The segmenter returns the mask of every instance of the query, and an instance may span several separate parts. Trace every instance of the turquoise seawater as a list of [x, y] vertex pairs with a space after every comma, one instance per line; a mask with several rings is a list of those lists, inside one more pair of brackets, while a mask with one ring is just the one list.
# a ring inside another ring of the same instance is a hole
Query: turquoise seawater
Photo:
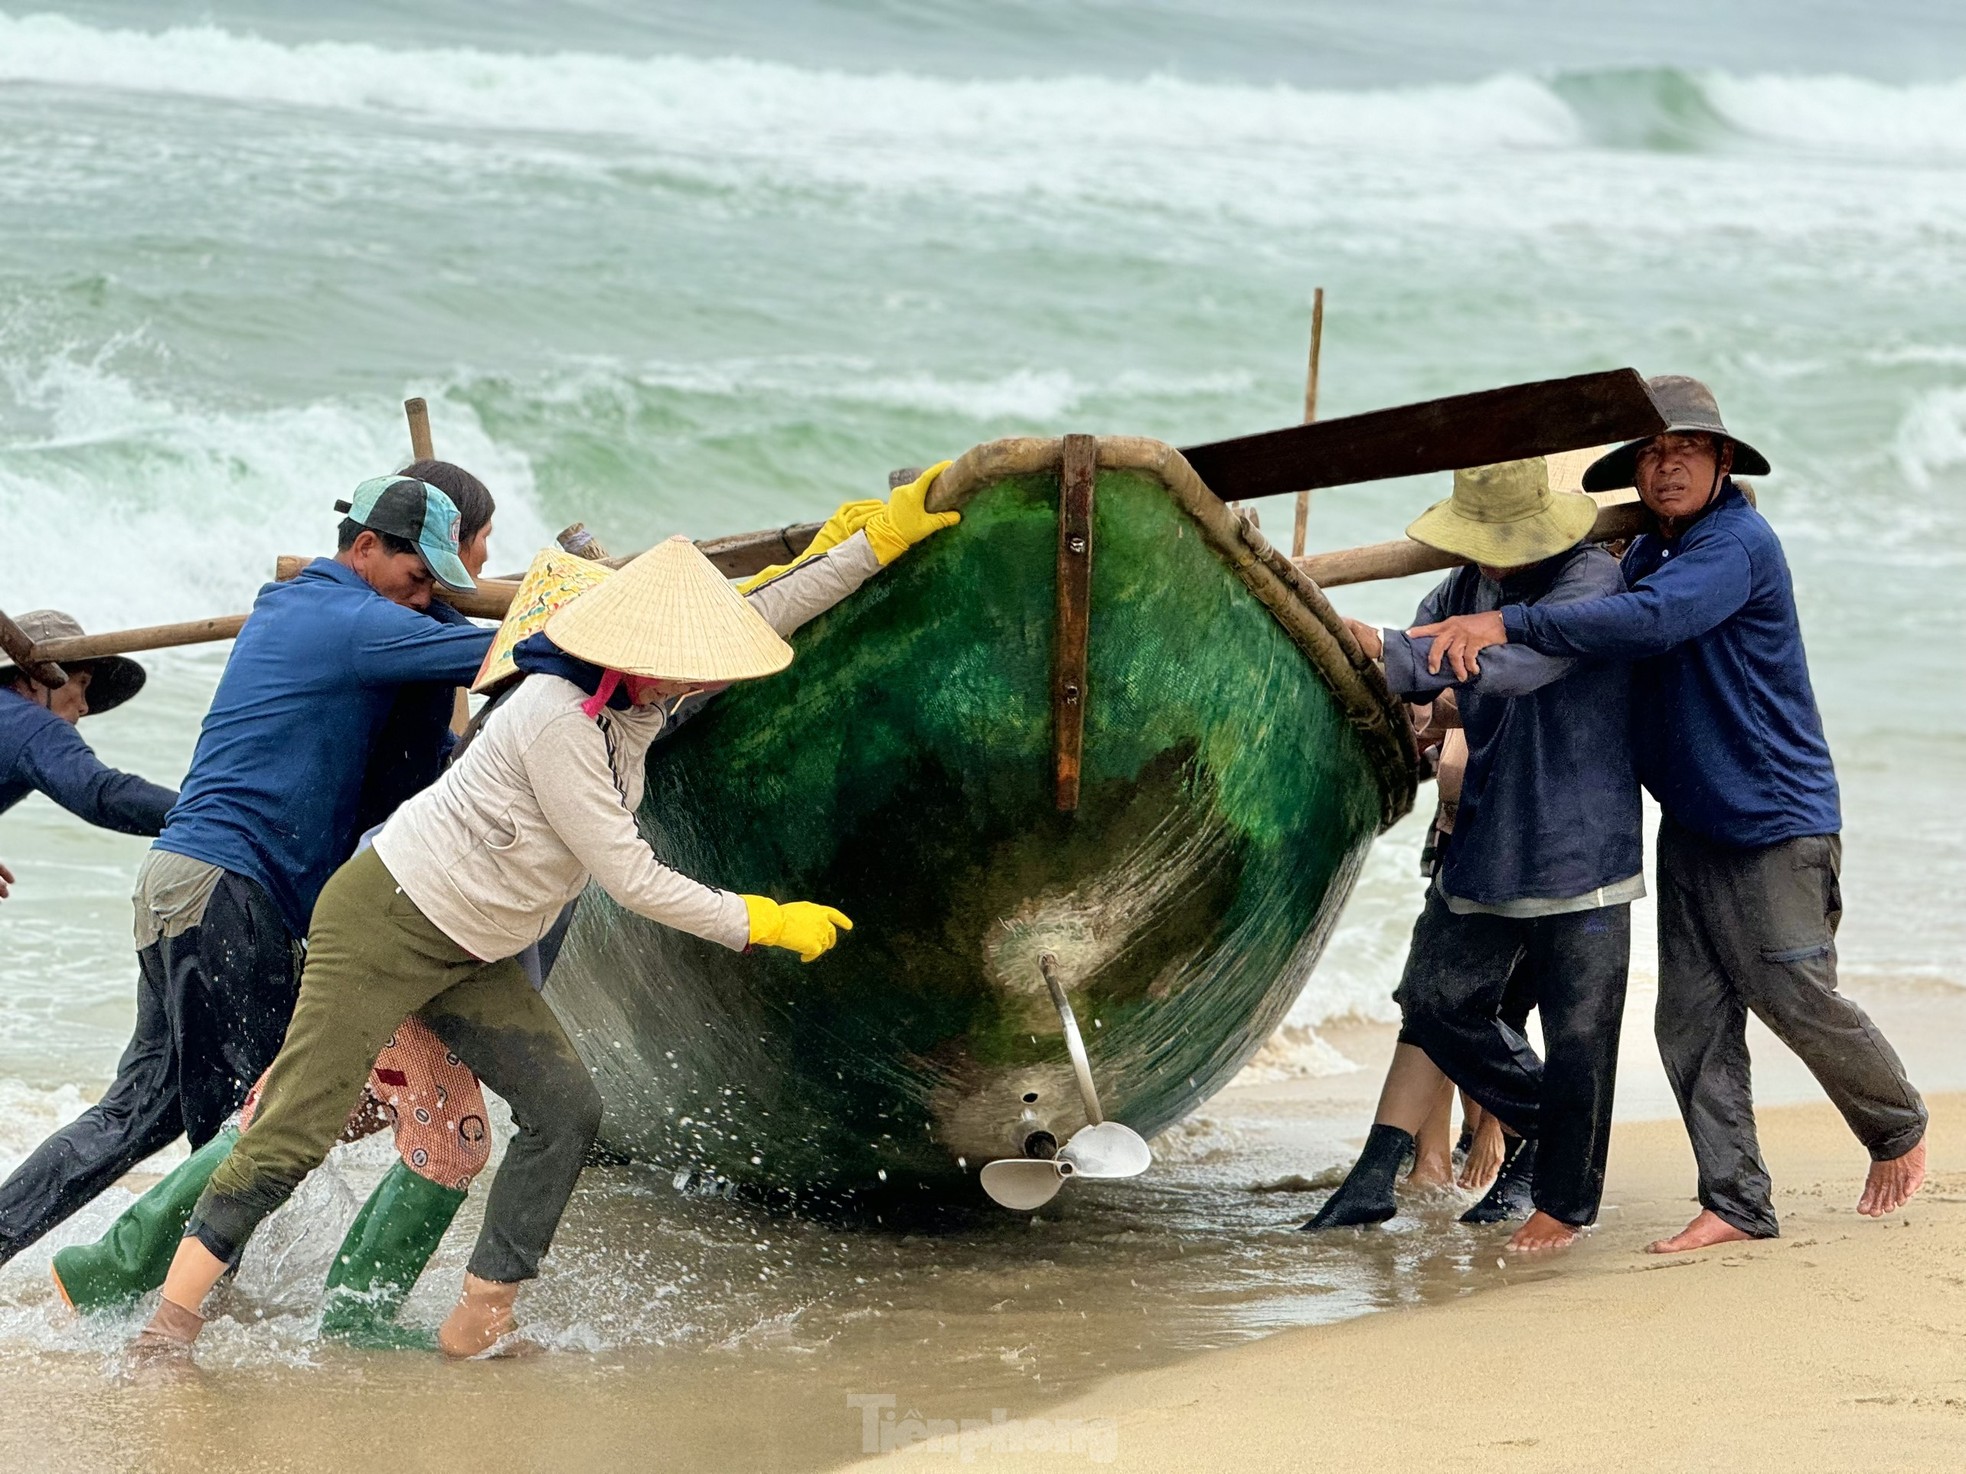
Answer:
[[[1328, 289], [1322, 410], [1329, 415], [1616, 364], [1701, 375], [1774, 466], [1762, 503], [1786, 540], [1847, 807], [1845, 963], [1852, 973], [1966, 983], [1966, 850], [1955, 805], [1966, 769], [1953, 625], [1966, 548], [1966, 20], [1939, 4], [1693, 4], [1297, 5], [918, 0], [820, 4], [336, 4], [93, 4], [0, 13], [0, 608], [63, 605], [99, 628], [242, 610], [278, 554], [324, 548], [336, 495], [406, 456], [400, 399], [429, 397], [439, 451], [480, 471], [501, 499], [493, 562], [513, 568], [563, 523], [581, 518], [616, 549], [804, 519], [884, 487], [886, 474], [1009, 432], [1130, 432], [1185, 443], [1288, 424], [1299, 414], [1311, 290]], [[36, 799], [0, 818], [0, 856], [21, 878], [0, 916], [0, 1141], [13, 1152], [107, 1079], [130, 1017], [129, 886], [143, 843], [92, 832]], [[1413, 824], [1386, 840], [1296, 1018], [1384, 1012], [1418, 889]], [[158, 654], [142, 700], [85, 728], [109, 759], [175, 781], [224, 656], [223, 647]], [[1443, 478], [1320, 492], [1311, 522], [1314, 548], [1390, 538], [1447, 486]], [[1423, 591], [1413, 584], [1341, 591], [1345, 611], [1396, 621]]]

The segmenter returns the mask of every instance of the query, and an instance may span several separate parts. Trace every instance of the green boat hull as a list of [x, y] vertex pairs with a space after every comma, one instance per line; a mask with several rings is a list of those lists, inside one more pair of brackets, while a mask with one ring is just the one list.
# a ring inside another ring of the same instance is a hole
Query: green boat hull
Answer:
[[1412, 803], [1411, 741], [1391, 697], [1316, 590], [1205, 491], [1176, 453], [1152, 441], [1102, 440], [1096, 488], [1081, 803], [1069, 814], [1055, 807], [1052, 702], [1060, 442], [1029, 440], [979, 447], [946, 472], [938, 492], [965, 516], [794, 637], [797, 659], [783, 675], [729, 691], [651, 754], [641, 824], [664, 861], [721, 887], [838, 905], [856, 924], [833, 952], [809, 967], [778, 951], [739, 955], [627, 914], [595, 889], [585, 899], [547, 993], [593, 1070], [607, 1104], [603, 1139], [614, 1150], [727, 1185], [795, 1193], [958, 1181], [1046, 1133], [1061, 1142], [1086, 1121], [1037, 957], [1052, 952], [1082, 1025], [1106, 1114], [1149, 1136], [1180, 1119], [1231, 1077], [1280, 1022], [1322, 951], [1372, 838]]

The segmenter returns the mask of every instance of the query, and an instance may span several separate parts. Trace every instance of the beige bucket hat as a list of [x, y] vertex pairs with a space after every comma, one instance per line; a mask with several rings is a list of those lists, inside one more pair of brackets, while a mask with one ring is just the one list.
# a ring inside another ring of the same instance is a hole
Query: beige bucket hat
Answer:
[[596, 586], [571, 599], [547, 620], [544, 632], [568, 655], [629, 675], [706, 684], [757, 678], [785, 669], [794, 656], [791, 648], [688, 538], [676, 536], [649, 550]]
[[[139, 692], [146, 682], [146, 671], [139, 663], [126, 657], [113, 655], [68, 664], [64, 668], [69, 674], [87, 670], [91, 675], [88, 692], [88, 706], [91, 714], [100, 714], [121, 705]], [[15, 622], [34, 643], [81, 637], [85, 634], [83, 626], [70, 614], [53, 608], [24, 612]], [[0, 686], [11, 685], [20, 673], [18, 665], [0, 656]]]
[[1430, 507], [1406, 529], [1410, 539], [1490, 567], [1511, 568], [1532, 564], [1572, 548], [1590, 532], [1599, 508], [1590, 496], [1559, 486], [1558, 475], [1568, 479], [1578, 474], [1582, 455], [1566, 457], [1554, 475], [1551, 462], [1539, 457], [1456, 471], [1451, 497]]
[[539, 550], [527, 570], [470, 689], [479, 694], [493, 689], [519, 673], [512, 655], [518, 644], [541, 630], [562, 605], [614, 574], [607, 565], [551, 547]]

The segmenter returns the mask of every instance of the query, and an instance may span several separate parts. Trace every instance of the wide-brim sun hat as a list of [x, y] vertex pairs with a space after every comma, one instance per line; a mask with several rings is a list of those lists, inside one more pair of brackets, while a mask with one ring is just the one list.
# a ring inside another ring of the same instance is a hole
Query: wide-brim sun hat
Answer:
[[[1666, 425], [1660, 434], [1709, 433], [1731, 442], [1735, 450], [1730, 474], [1746, 476], [1766, 476], [1772, 468], [1763, 453], [1731, 433], [1723, 423], [1714, 395], [1703, 382], [1685, 375], [1661, 375], [1646, 380], [1648, 392]], [[1594, 461], [1583, 477], [1583, 490], [1600, 493], [1634, 486], [1638, 452], [1655, 437], [1649, 436], [1620, 446]]]
[[608, 565], [551, 547], [539, 550], [526, 572], [471, 686], [473, 693], [486, 693], [519, 674], [513, 652], [521, 642], [542, 630], [560, 607], [614, 574]]
[[596, 586], [572, 598], [546, 621], [545, 634], [565, 653], [598, 666], [638, 677], [704, 684], [754, 679], [782, 671], [793, 659], [792, 649], [689, 539], [677, 535], [647, 551]]
[[[91, 675], [87, 697], [90, 714], [100, 714], [123, 704], [142, 689], [148, 676], [143, 666], [127, 657], [111, 655], [72, 663], [62, 667], [69, 675], [86, 670]], [[78, 620], [65, 612], [52, 609], [25, 612], [15, 621], [34, 643], [81, 637], [86, 633]], [[17, 664], [0, 664], [0, 686], [10, 685], [21, 673]]]
[[1584, 539], [1596, 521], [1597, 503], [1581, 492], [1554, 489], [1549, 465], [1542, 456], [1461, 470], [1455, 473], [1452, 496], [1430, 507], [1406, 529], [1409, 539], [1492, 568], [1524, 567], [1564, 552]]

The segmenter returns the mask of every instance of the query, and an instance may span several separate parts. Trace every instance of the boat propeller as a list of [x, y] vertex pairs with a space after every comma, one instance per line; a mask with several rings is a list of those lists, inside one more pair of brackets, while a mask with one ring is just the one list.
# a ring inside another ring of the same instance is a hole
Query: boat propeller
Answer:
[[1068, 1051], [1089, 1124], [1072, 1135], [1062, 1147], [1055, 1146], [1049, 1136], [1041, 1132], [1031, 1138], [1052, 1154], [993, 1160], [983, 1167], [979, 1176], [984, 1190], [995, 1203], [1014, 1211], [1032, 1211], [1052, 1199], [1070, 1178], [1117, 1179], [1141, 1175], [1152, 1163], [1151, 1151], [1138, 1133], [1123, 1124], [1103, 1118], [1083, 1040], [1070, 1003], [1055, 976], [1056, 958], [1048, 951], [1039, 956], [1039, 966], [1060, 1018]]

